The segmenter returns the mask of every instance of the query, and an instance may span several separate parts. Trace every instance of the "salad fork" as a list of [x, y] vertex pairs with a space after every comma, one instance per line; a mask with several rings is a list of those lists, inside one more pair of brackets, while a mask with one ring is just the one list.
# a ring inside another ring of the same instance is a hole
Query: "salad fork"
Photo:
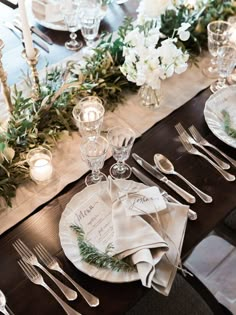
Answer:
[[68, 315], [81, 315], [80, 313], [76, 311], [72, 308], [59, 297], [45, 282], [41, 274], [37, 271], [35, 267], [31, 265], [26, 263], [22, 260], [19, 260], [18, 263], [20, 267], [24, 272], [28, 279], [35, 284], [43, 286], [45, 289], [49, 291], [51, 295], [55, 298], [65, 311]]
[[39, 262], [37, 258], [29, 248], [19, 239], [13, 243], [13, 246], [21, 257], [23, 261], [31, 265], [37, 266], [38, 267], [46, 273], [55, 283], [65, 296], [68, 300], [74, 300], [78, 297], [76, 292], [65, 285], [57, 279], [41, 264]]
[[202, 136], [199, 132], [194, 125], [193, 125], [189, 127], [189, 131], [190, 131], [192, 135], [195, 140], [196, 141], [200, 144], [204, 146], [208, 146], [214, 149], [229, 161], [232, 165], [236, 167], [236, 160], [233, 159], [223, 152], [218, 148], [212, 144], [210, 143], [204, 138]]
[[74, 286], [80, 293], [86, 301], [91, 307], [95, 307], [99, 305], [99, 299], [87, 291], [79, 285], [67, 274], [64, 271], [60, 266], [58, 262], [45, 248], [41, 243], [34, 248], [34, 250], [40, 259], [49, 269], [54, 270], [59, 272], [67, 278]]
[[190, 143], [199, 147], [209, 155], [222, 169], [229, 169], [230, 167], [230, 165], [229, 164], [224, 162], [220, 159], [218, 158], [208, 150], [202, 145], [193, 139], [184, 128], [181, 124], [182, 123], [178, 123], [175, 127], [180, 136], [183, 134], [184, 134], [186, 138], [187, 138]]
[[183, 145], [187, 151], [191, 154], [200, 156], [204, 158], [205, 159], [221, 173], [224, 178], [229, 181], [233, 181], [235, 180], [235, 176], [227, 172], [221, 168], [215, 163], [205, 155], [195, 148], [188, 140], [188, 139], [184, 133], [182, 133], [179, 137], [180, 140]]

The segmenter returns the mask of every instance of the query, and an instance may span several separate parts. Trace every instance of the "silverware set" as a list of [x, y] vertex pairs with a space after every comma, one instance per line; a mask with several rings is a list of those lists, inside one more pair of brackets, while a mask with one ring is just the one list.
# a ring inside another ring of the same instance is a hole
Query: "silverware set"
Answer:
[[[193, 139], [183, 127], [179, 122], [175, 127], [179, 135], [179, 139], [188, 153], [199, 156], [203, 158], [209, 162], [227, 181], [233, 181], [235, 180], [235, 176], [226, 171], [225, 172], [225, 167], [228, 168], [231, 166], [229, 164], [225, 163], [219, 159], [214, 155], [206, 149], [205, 149], [203, 145], [196, 141], [198, 133], [200, 132], [196, 132], [196, 128], [193, 126], [190, 127], [190, 132], [194, 135], [195, 139]], [[213, 159], [214, 157], [214, 161], [212, 161], [209, 157], [198, 150], [195, 146], [197, 146], [202, 149], [203, 148], [206, 153]], [[231, 161], [235, 163], [235, 162], [231, 157], [230, 159]], [[215, 161], [219, 161], [217, 163], [213, 162]], [[213, 148], [215, 148], [214, 145]], [[220, 152], [222, 151], [217, 151]]]
[[[77, 297], [77, 292], [73, 290], [64, 284], [60, 281], [48, 271], [48, 269], [56, 271], [63, 275], [78, 291], [88, 304], [89, 306], [94, 307], [99, 306], [99, 299], [87, 291], [83, 288], [77, 283], [67, 274], [64, 271], [60, 266], [57, 260], [45, 249], [43, 245], [39, 244], [34, 249], [35, 254], [19, 239], [13, 243], [13, 246], [19, 254], [21, 258], [18, 262], [19, 265], [29, 279], [31, 281], [35, 284], [43, 286], [47, 290], [48, 290], [63, 308], [68, 315], [79, 315], [80, 313], [74, 310], [59, 297], [45, 282], [43, 277], [35, 267], [41, 269], [47, 276], [51, 278], [64, 295], [68, 301], [75, 300]], [[40, 263], [41, 260], [43, 264]]]
[[[236, 161], [206, 140], [193, 125], [189, 127], [190, 135], [179, 122], [175, 127], [179, 135], [180, 140], [187, 152], [191, 154], [200, 156], [209, 162], [227, 181], [235, 181], [235, 176], [225, 170], [231, 167], [229, 163], [236, 167]], [[196, 198], [192, 195], [171, 181], [165, 176], [162, 174], [175, 175], [181, 179], [206, 203], [210, 203], [214, 200], [212, 197], [204, 192], [194, 185], [182, 175], [175, 170], [174, 166], [168, 158], [163, 155], [158, 153], [154, 155], [154, 161], [155, 165], [152, 165], [139, 156], [135, 152], [131, 155], [140, 166], [154, 177], [163, 182], [173, 190], [186, 201], [190, 204], [196, 202]], [[145, 184], [149, 186], [158, 186], [162, 195], [167, 201], [180, 203], [174, 198], [149, 178], [140, 171], [133, 167], [132, 170], [133, 174]], [[229, 162], [227, 163], [205, 148], [205, 146], [211, 147]], [[188, 218], [191, 220], [197, 220], [197, 213], [191, 209], [189, 209]]]

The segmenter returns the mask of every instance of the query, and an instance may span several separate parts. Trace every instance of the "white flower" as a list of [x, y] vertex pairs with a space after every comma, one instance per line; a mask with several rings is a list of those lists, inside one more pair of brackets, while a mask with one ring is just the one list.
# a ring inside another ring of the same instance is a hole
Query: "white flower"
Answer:
[[180, 40], [184, 41], [188, 40], [190, 36], [190, 32], [186, 30], [191, 26], [189, 23], [182, 23], [180, 27], [178, 28], [177, 33], [180, 39]]
[[140, 12], [146, 16], [151, 17], [158, 17], [165, 12], [168, 7], [169, 6], [173, 3], [172, 2], [171, 0], [143, 0], [143, 1], [139, 10]]
[[[172, 76], [175, 73], [179, 74], [186, 70], [188, 65], [187, 63], [189, 55], [176, 46], [178, 40], [176, 37], [163, 39], [160, 45], [156, 45], [160, 42], [160, 27], [156, 26], [148, 30], [143, 31], [138, 25], [134, 25], [134, 29], [128, 33], [124, 40], [125, 46], [123, 51], [123, 55], [125, 59], [124, 63], [120, 68], [122, 73], [126, 76], [129, 81], [136, 83], [137, 86], [147, 85], [154, 89], [160, 89], [161, 81]], [[180, 34], [184, 33], [189, 26], [187, 23], [182, 23], [180, 30]]]

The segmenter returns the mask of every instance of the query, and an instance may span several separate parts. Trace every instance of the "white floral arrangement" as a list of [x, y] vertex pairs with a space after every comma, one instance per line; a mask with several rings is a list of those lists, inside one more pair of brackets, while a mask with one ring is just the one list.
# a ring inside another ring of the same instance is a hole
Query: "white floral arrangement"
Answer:
[[[188, 52], [177, 46], [178, 40], [184, 41], [188, 40], [190, 34], [188, 30], [190, 23], [182, 23], [180, 27], [173, 31], [172, 37], [163, 38], [163, 36], [160, 31], [161, 24], [159, 18], [153, 19], [147, 18], [138, 19], [133, 25], [133, 29], [129, 32], [127, 34], [124, 41], [123, 55], [125, 59], [121, 69], [122, 73], [126, 76], [129, 81], [136, 83], [137, 86], [147, 85], [154, 89], [160, 89], [161, 81], [172, 76], [174, 73], [179, 74], [183, 72], [187, 69], [189, 56]], [[164, 8], [162, 1], [160, 1], [160, 7], [158, 12], [163, 12]], [[142, 24], [138, 24], [142, 20]]]

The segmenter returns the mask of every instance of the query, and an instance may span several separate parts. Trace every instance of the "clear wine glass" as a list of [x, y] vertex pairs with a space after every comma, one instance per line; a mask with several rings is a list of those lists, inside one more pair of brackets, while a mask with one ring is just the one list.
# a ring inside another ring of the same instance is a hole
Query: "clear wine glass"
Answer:
[[208, 45], [208, 49], [211, 55], [212, 56], [210, 61], [211, 63], [209, 66], [203, 69], [203, 73], [208, 77], [212, 78], [216, 78], [218, 74], [217, 65], [217, 55], [219, 47], [223, 45], [228, 44], [227, 43], [229, 39], [230, 23], [224, 21], [218, 20], [219, 21], [214, 21], [209, 23], [207, 26]]
[[73, 0], [67, 1], [69, 0], [62, 0], [60, 4], [60, 9], [64, 18], [64, 21], [70, 33], [70, 40], [69, 40], [65, 43], [65, 47], [70, 50], [76, 51], [82, 48], [83, 44], [82, 42], [77, 40], [77, 37], [76, 30], [77, 32], [80, 26], [79, 21], [79, 0]]
[[92, 172], [86, 176], [85, 180], [85, 184], [88, 186], [103, 181], [107, 179], [106, 175], [99, 170], [103, 167], [107, 152], [109, 146], [108, 142], [104, 137], [100, 136], [99, 136], [92, 139], [84, 139], [84, 140], [81, 145], [80, 149], [81, 149], [82, 158], [87, 162]]
[[80, 2], [80, 16], [81, 32], [83, 37], [84, 37], [87, 47], [90, 49], [94, 46], [95, 42], [96, 37], [97, 38], [101, 20], [101, 4], [96, 0], [83, 0], [81, 1]]
[[227, 86], [226, 79], [232, 72], [235, 66], [236, 62], [236, 49], [234, 46], [226, 45], [222, 45], [218, 50], [217, 62], [218, 68], [218, 72], [219, 76], [218, 80], [211, 85], [210, 88], [213, 93]]
[[102, 102], [101, 99], [95, 96], [89, 96], [81, 99], [78, 103], [73, 109], [72, 114], [74, 118], [76, 124], [79, 130], [81, 136], [87, 138], [93, 138], [99, 135], [102, 126], [105, 110]]
[[108, 135], [107, 135], [110, 146], [111, 146], [112, 152], [113, 157], [117, 162], [111, 166], [110, 170], [110, 174], [113, 179], [126, 179], [130, 177], [132, 171], [129, 165], [124, 162], [129, 158], [130, 154], [135, 138], [135, 134], [133, 130], [129, 128], [121, 127], [117, 126], [117, 127], [112, 128], [108, 131]]

